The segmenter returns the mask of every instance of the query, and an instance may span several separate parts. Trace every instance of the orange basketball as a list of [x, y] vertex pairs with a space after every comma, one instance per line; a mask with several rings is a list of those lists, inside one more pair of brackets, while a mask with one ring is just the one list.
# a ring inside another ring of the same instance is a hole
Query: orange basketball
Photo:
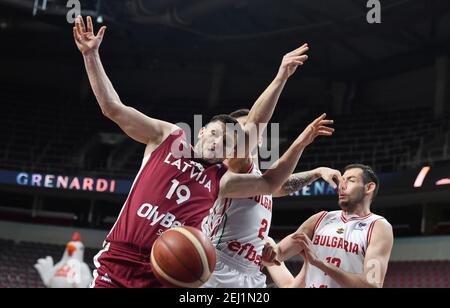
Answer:
[[199, 287], [207, 281], [214, 270], [216, 262], [216, 255], [215, 248], [207, 237], [199, 230], [192, 227], [184, 226], [170, 229], [166, 231], [154, 242], [151, 253], [151, 262], [154, 273], [160, 281], [169, 286], [175, 287], [194, 288]]

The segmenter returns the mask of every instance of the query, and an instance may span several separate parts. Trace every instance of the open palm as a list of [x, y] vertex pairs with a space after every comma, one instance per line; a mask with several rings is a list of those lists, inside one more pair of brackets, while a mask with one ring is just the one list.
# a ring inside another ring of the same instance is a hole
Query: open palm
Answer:
[[305, 130], [302, 132], [297, 140], [306, 146], [310, 144], [319, 136], [331, 136], [335, 130], [332, 128], [325, 125], [333, 124], [333, 120], [329, 120], [325, 119], [327, 114], [324, 113], [307, 126]]
[[90, 16], [87, 17], [87, 28], [85, 25], [83, 18], [80, 16], [78, 16], [75, 21], [75, 27], [73, 27], [73, 33], [76, 45], [80, 51], [84, 55], [89, 54], [89, 53], [98, 51], [100, 45], [103, 39], [106, 28], [105, 26], [101, 27], [96, 36], [94, 33], [92, 20]]

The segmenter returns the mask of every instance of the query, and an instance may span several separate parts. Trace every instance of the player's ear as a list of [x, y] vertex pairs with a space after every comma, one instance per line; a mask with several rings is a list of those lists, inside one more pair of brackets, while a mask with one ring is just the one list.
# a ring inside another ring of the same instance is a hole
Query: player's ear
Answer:
[[203, 127], [199, 130], [198, 137], [199, 138], [201, 138], [203, 135], [205, 131], [205, 127]]
[[368, 194], [375, 191], [376, 187], [376, 184], [373, 182], [369, 182], [366, 187], [366, 193]]

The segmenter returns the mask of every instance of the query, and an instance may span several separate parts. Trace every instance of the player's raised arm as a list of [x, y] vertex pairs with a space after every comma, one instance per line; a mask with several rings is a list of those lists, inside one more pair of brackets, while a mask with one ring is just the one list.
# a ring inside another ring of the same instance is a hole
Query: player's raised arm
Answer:
[[249, 138], [245, 145], [249, 147], [246, 150], [246, 154], [251, 153], [257, 145], [259, 139], [272, 116], [281, 93], [289, 77], [297, 70], [298, 66], [302, 65], [307, 61], [308, 57], [305, 53], [309, 50], [308, 44], [303, 44], [302, 46], [286, 54], [283, 58], [277, 74], [273, 81], [271, 83], [259, 97], [253, 105], [248, 116], [246, 123], [244, 126], [244, 131]]
[[96, 36], [94, 32], [92, 20], [90, 16], [87, 17], [87, 24], [85, 25], [83, 18], [79, 15], [76, 19], [73, 31], [75, 42], [78, 48], [83, 55], [85, 65], [91, 86], [96, 97], [103, 114], [114, 122], [129, 136], [139, 142], [152, 145], [157, 145], [163, 141], [172, 131], [176, 129], [175, 125], [167, 122], [151, 118], [131, 107], [124, 105], [121, 101], [119, 96], [115, 90], [104, 69], [99, 54], [99, 48], [104, 36], [106, 30], [105, 26], [101, 27]]
[[228, 171], [222, 178], [220, 184], [220, 196], [231, 198], [243, 198], [258, 195], [262, 195], [271, 194], [277, 190], [287, 179], [295, 168], [302, 153], [306, 146], [310, 144], [319, 136], [331, 136], [335, 129], [325, 126], [333, 123], [333, 120], [325, 120], [326, 114], [323, 114], [307, 126], [307, 127], [299, 136], [279, 160], [274, 163], [274, 165], [261, 176], [246, 174], [238, 174]]
[[315, 181], [321, 178], [335, 189], [339, 186], [338, 185], [342, 180], [342, 176], [340, 171], [333, 169], [325, 167], [321, 167], [308, 171], [296, 173], [291, 175], [288, 179], [273, 195], [273, 197], [280, 197], [285, 196], [298, 191], [305, 186], [309, 185]]

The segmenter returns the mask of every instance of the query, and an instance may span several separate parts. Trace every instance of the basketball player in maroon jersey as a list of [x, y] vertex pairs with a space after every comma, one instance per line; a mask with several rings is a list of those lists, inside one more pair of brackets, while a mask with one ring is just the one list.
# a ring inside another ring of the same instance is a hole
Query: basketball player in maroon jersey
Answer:
[[[169, 228], [182, 225], [193, 226], [199, 228], [202, 221], [217, 198], [230, 197], [247, 197], [272, 193], [281, 186], [294, 169], [305, 147], [314, 141], [318, 135], [331, 136], [334, 130], [325, 125], [333, 123], [324, 114], [310, 124], [272, 168], [260, 176], [231, 173], [222, 163], [226, 157], [231, 158], [236, 151], [235, 133], [225, 129], [226, 124], [232, 124], [237, 128], [241, 127], [236, 120], [226, 115], [215, 116], [200, 132], [198, 144], [192, 147], [181, 129], [174, 124], [146, 116], [133, 108], [123, 104], [108, 78], [102, 65], [98, 51], [106, 29], [103, 26], [95, 36], [91, 18], [87, 17], [87, 28], [82, 18], [78, 17], [73, 32], [76, 44], [83, 56], [90, 83], [103, 114], [121, 127], [124, 132], [133, 139], [146, 145], [142, 164], [123, 207], [115, 224], [107, 237], [103, 248], [94, 259], [97, 269], [94, 273], [93, 287], [158, 287], [162, 285], [154, 275], [149, 261], [150, 251], [153, 243], [159, 235]], [[293, 71], [307, 59], [302, 47], [292, 53], [289, 61], [283, 61], [276, 79], [255, 103], [250, 112], [247, 123], [252, 124], [244, 127], [245, 134], [250, 135], [249, 129], [254, 129], [255, 124], [268, 122], [274, 110], [276, 101], [287, 79]], [[248, 148], [253, 147], [251, 139]]]

